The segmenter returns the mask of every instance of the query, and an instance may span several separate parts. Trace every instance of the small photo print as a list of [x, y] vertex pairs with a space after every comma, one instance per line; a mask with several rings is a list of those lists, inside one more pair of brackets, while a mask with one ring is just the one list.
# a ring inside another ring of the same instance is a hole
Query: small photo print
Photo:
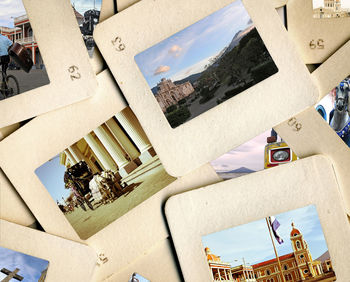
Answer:
[[136, 273], [133, 273], [131, 277], [128, 282], [149, 282], [151, 281], [147, 279]]
[[35, 35], [25, 9], [21, 0], [9, 0], [5, 1], [0, 1], [0, 65], [1, 70], [0, 87], [0, 101], [39, 87], [44, 85], [49, 84], [49, 80]]
[[260, 36], [241, 1], [237, 0], [231, 4], [210, 15], [135, 56], [135, 60], [140, 70], [147, 82], [154, 96], [172, 128], [176, 127], [211, 109], [278, 72], [278, 68], [273, 61]]
[[167, 174], [156, 153], [136, 117], [129, 107], [117, 114], [38, 168], [34, 171], [40, 180], [79, 236], [84, 240], [90, 237], [177, 179]]
[[316, 18], [339, 18], [350, 17], [350, 0], [313, 0], [313, 17]]
[[294, 161], [297, 160], [297, 156], [288, 145], [288, 144], [279, 137], [274, 129], [267, 131], [236, 148], [228, 152], [210, 163], [218, 175], [225, 180], [234, 178], [258, 171]]
[[32, 282], [36, 281], [41, 282], [45, 281], [48, 269], [49, 263], [48, 261], [35, 257], [11, 250], [0, 246], [0, 281], [15, 281]]
[[345, 79], [337, 86], [316, 105], [316, 109], [324, 119], [343, 141], [350, 147], [350, 107], [349, 103], [350, 85], [350, 76]]
[[94, 56], [93, 55], [93, 51], [95, 47], [95, 42], [93, 38], [93, 33], [96, 26], [99, 22], [101, 6], [102, 0], [70, 0], [80, 29], [86, 46], [90, 57]]
[[332, 262], [315, 206], [311, 205], [306, 207], [272, 216], [253, 222], [238, 226], [208, 235], [202, 237], [203, 253], [206, 257], [213, 281], [234, 281], [265, 282], [292, 281], [296, 282], [303, 281], [336, 281], [336, 277], [332, 266]]

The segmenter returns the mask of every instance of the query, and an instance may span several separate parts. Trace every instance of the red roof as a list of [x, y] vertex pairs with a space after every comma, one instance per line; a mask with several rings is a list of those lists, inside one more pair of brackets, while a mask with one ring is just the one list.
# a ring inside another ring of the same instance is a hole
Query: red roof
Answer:
[[[254, 268], [256, 268], [266, 265], [276, 262], [278, 260], [275, 258], [267, 261], [265, 261], [251, 266]], [[292, 258], [294, 257], [294, 253], [289, 253], [291, 254], [287, 254], [279, 257], [280, 262], [281, 261], [287, 259]]]

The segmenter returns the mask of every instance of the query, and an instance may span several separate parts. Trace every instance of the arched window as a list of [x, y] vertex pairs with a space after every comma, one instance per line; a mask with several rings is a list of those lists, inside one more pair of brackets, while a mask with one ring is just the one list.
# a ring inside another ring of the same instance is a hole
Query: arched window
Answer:
[[268, 269], [265, 271], [266, 275], [270, 275], [271, 273], [269, 269]]
[[283, 270], [288, 270], [288, 266], [285, 264], [283, 268], [285, 269]]
[[302, 253], [299, 257], [301, 258], [299, 259], [303, 259], [304, 257], [304, 255]]
[[297, 249], [301, 249], [301, 245], [300, 241], [296, 241], [296, 245]]
[[309, 272], [306, 268], [303, 272], [305, 273], [303, 274], [307, 274]]

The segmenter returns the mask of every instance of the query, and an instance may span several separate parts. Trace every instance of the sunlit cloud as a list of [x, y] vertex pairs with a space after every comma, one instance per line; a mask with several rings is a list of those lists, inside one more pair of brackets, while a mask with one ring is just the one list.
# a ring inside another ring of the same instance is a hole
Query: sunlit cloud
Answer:
[[169, 50], [168, 53], [175, 57], [176, 57], [180, 56], [182, 49], [181, 47], [177, 45], [173, 45]]
[[162, 73], [168, 72], [170, 69], [170, 67], [168, 66], [160, 66], [155, 70], [154, 75], [158, 75]]

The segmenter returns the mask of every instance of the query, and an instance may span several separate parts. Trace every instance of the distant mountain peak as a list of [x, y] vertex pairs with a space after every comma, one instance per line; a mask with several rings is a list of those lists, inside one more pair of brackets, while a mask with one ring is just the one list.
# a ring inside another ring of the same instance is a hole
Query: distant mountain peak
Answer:
[[226, 172], [227, 173], [252, 173], [256, 171], [249, 169], [245, 167], [240, 167], [240, 168]]

